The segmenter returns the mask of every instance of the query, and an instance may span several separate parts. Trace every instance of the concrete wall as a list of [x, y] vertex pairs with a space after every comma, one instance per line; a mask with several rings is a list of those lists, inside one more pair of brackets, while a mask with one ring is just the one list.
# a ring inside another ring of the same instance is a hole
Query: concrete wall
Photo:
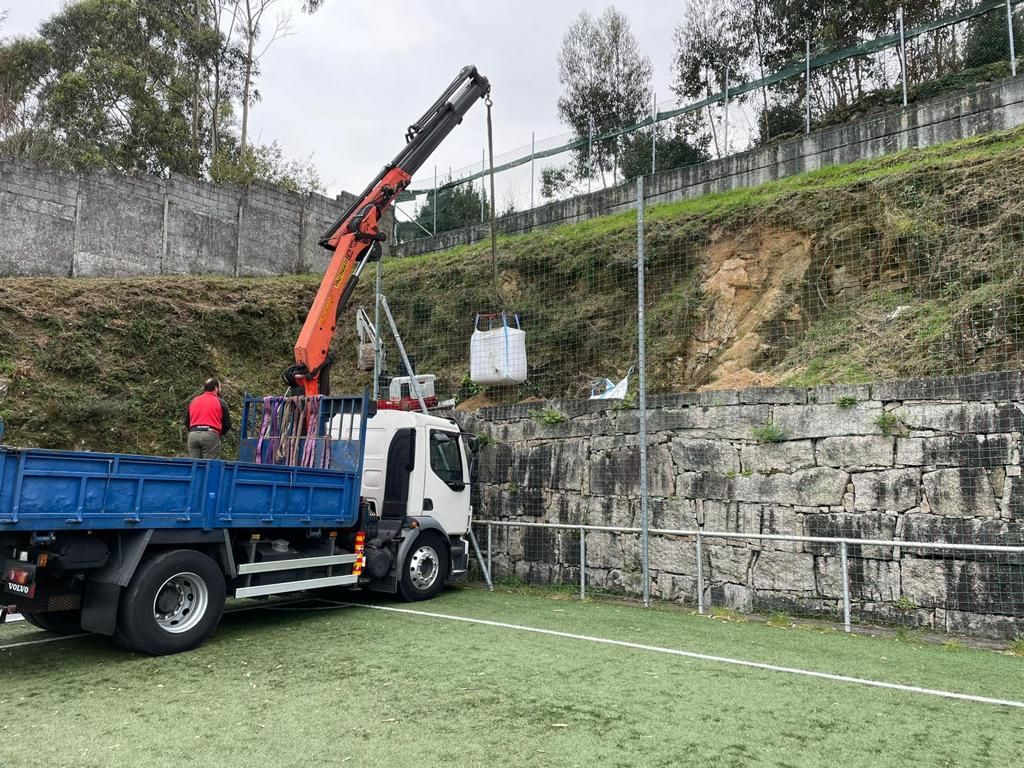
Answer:
[[[175, 175], [170, 178], [130, 177], [109, 173], [77, 174], [8, 159], [0, 159], [0, 276], [134, 276], [167, 274], [274, 275], [299, 272], [322, 273], [329, 254], [317, 245], [318, 235], [350, 205], [354, 197], [344, 192], [337, 199], [291, 193], [269, 185], [255, 184], [247, 188], [213, 184]], [[381, 231], [392, 232], [390, 212]]]
[[[869, 119], [818, 131], [809, 135], [713, 161], [645, 177], [645, 200], [650, 204], [666, 202], [754, 185], [830, 166], [875, 157], [908, 148], [928, 146], [1024, 125], [1024, 76], [935, 101], [922, 103]], [[636, 183], [631, 182], [543, 206], [500, 219], [497, 226], [501, 233], [512, 234], [552, 225], [575, 222], [636, 207]], [[422, 254], [489, 238], [488, 226], [475, 226], [401, 244], [392, 249], [395, 256]]]
[[[651, 527], [659, 528], [1013, 545], [1024, 543], [1024, 483], [1020, 457], [1024, 417], [1024, 372], [840, 387], [724, 391], [653, 398], [648, 418]], [[550, 425], [537, 418], [540, 405], [494, 408], [460, 416], [464, 428], [493, 438], [482, 451], [477, 518], [639, 527], [639, 412], [584, 401], [552, 404], [567, 419]], [[849, 571], [856, 615], [1005, 638], [1024, 630], [1024, 556], [984, 556], [851, 546]], [[711, 539], [706, 542], [703, 569], [712, 603], [741, 610], [791, 608], [835, 613], [841, 606], [841, 575], [836, 545]], [[516, 528], [495, 538], [496, 575], [513, 574], [533, 580], [578, 582], [579, 548], [549, 530]], [[594, 587], [641, 592], [637, 538], [592, 532], [587, 537], [587, 578]], [[651, 593], [659, 598], [695, 600], [695, 555], [692, 541], [651, 539]], [[783, 432], [780, 442], [758, 441], [753, 431], [770, 422]]]

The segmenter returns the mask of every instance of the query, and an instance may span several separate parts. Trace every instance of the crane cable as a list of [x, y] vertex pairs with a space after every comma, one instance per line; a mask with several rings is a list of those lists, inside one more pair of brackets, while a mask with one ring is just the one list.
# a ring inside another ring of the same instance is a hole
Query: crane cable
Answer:
[[491, 108], [493, 103], [488, 92], [485, 98], [485, 103], [487, 110], [487, 127], [490, 168], [490, 231], [492, 267], [495, 297], [499, 311], [503, 305], [498, 280], [497, 256], [496, 249], [496, 204], [495, 197], [493, 137]]

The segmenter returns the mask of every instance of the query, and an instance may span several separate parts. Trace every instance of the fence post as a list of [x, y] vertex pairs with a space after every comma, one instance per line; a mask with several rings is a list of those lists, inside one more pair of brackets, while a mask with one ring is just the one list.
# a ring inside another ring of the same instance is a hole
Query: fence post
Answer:
[[589, 125], [588, 138], [588, 157], [587, 161], [588, 175], [588, 186], [587, 188], [588, 196], [591, 192], [591, 186], [593, 171], [593, 134], [594, 130], [593, 121], [592, 118]]
[[639, 397], [639, 430], [641, 517], [641, 551], [644, 607], [650, 607], [649, 551], [648, 464], [646, 422], [645, 317], [645, 267], [644, 244], [644, 176], [637, 177], [637, 272], [638, 286], [637, 290]]
[[901, 67], [902, 91], [902, 104], [905, 108], [908, 102], [907, 95], [907, 67], [906, 46], [904, 20], [904, 10], [902, 6], [898, 9], [898, 16], [900, 43], [899, 47]]
[[432, 213], [433, 217], [432, 234], [437, 235], [437, 167], [435, 163], [434, 167], [433, 198]]
[[586, 544], [585, 540], [586, 536], [586, 531], [581, 525], [580, 532], [580, 599], [584, 600], [586, 596]]
[[656, 171], [656, 149], [657, 127], [657, 106], [656, 93], [652, 93], [652, 155], [651, 172], [653, 175]]
[[840, 546], [842, 577], [843, 600], [844, 620], [844, 631], [848, 633], [851, 632], [851, 614], [849, 585], [847, 551], [847, 545], [846, 541], [842, 541]]
[[725, 88], [724, 92], [725, 96], [724, 101], [724, 135], [723, 142], [724, 156], [729, 155], [729, 105], [730, 101], [729, 96], [729, 71], [727, 65], [725, 69], [724, 80]]
[[704, 600], [704, 591], [702, 545], [702, 536], [699, 530], [696, 535], [696, 577], [697, 581], [696, 585], [698, 606], [698, 614], [703, 615], [705, 611]]
[[1012, 5], [1011, 0], [1006, 0], [1007, 19], [1008, 25], [1009, 47], [1011, 70], [1011, 75], [1015, 77], [1017, 73], [1014, 34], [1013, 26]]
[[810, 83], [811, 73], [810, 40], [808, 36], [806, 43], [806, 58], [805, 81], [806, 124], [806, 133], [809, 134], [811, 129], [811, 96]]
[[530, 208], [533, 209], [534, 205], [535, 166], [535, 132], [531, 132], [531, 150], [530, 171], [531, 175], [530, 190]]
[[488, 573], [493, 573], [492, 554], [492, 526], [488, 521], [487, 526], [487, 559]]

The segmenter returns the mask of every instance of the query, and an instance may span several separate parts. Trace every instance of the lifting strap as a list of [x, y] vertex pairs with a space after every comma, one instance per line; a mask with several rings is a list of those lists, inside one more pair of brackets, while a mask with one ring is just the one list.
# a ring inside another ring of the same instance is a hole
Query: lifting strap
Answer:
[[499, 290], [496, 245], [496, 202], [495, 197], [493, 137], [491, 108], [493, 103], [489, 93], [485, 98], [485, 103], [487, 110], [487, 127], [490, 170], [490, 193], [491, 197], [490, 214], [490, 231], [492, 266], [495, 299], [499, 307], [504, 304]]

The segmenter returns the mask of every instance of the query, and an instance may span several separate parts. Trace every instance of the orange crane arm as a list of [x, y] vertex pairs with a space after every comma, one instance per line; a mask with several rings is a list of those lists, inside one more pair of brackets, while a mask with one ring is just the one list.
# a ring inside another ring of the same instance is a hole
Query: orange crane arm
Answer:
[[406, 134], [407, 144], [400, 154], [382, 170], [355, 202], [320, 238], [320, 245], [333, 253], [294, 348], [295, 363], [284, 372], [285, 383], [294, 388], [301, 387], [306, 395], [329, 394], [329, 373], [333, 358], [330, 348], [338, 320], [356, 286], [364, 265], [380, 258], [380, 245], [387, 237], [379, 231], [379, 222], [386, 209], [408, 185], [415, 173], [478, 99], [486, 97], [491, 89], [487, 78], [479, 74], [474, 66], [465, 67], [419, 121], [411, 125]]

